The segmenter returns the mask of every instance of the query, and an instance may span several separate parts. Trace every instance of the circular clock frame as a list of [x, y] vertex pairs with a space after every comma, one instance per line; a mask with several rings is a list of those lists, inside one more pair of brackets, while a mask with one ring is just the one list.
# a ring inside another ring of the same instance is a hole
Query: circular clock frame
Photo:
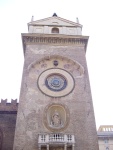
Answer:
[[38, 79], [38, 83], [37, 81], [39, 89], [45, 94], [52, 97], [60, 97], [68, 95], [73, 90], [75, 85], [75, 81], [71, 74], [64, 70], [59, 68], [55, 69], [54, 68], [46, 70], [45, 71], [41, 73]]

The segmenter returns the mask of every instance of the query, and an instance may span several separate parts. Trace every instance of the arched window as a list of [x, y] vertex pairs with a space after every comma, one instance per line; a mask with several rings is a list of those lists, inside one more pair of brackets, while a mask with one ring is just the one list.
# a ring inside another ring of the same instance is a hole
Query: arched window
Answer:
[[59, 33], [59, 29], [57, 28], [52, 28], [52, 33]]

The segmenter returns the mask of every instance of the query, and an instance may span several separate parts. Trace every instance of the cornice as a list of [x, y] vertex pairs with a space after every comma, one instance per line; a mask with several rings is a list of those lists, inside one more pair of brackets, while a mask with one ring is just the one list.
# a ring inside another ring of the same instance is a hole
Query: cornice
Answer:
[[[68, 20], [57, 16], [58, 17], [50, 17], [38, 20], [34, 21], [28, 23], [28, 27], [30, 25], [38, 25], [42, 22], [44, 21], [48, 21], [48, 20], [51, 22], [53, 22], [49, 20], [51, 20], [55, 19], [58, 20], [63, 21], [65, 24], [65, 22], [70, 24], [72, 26], [78, 26], [82, 28], [82, 25], [78, 23], [73, 22], [73, 21]], [[46, 25], [44, 24], [42, 24], [42, 25]], [[46, 24], [47, 25], [47, 22]]]
[[80, 36], [66, 35], [46, 34], [40, 34], [32, 33], [34, 34], [28, 33], [23, 33], [22, 36], [23, 47], [24, 53], [25, 55], [26, 45], [35, 45], [39, 44], [52, 45], [73, 45], [80, 46], [84, 46], [86, 52], [87, 42], [88, 44], [88, 38], [90, 37], [86, 36]]
[[109, 132], [104, 131], [102, 132], [97, 132], [98, 139], [100, 136], [100, 138], [103, 137], [113, 137], [113, 131], [107, 131]]

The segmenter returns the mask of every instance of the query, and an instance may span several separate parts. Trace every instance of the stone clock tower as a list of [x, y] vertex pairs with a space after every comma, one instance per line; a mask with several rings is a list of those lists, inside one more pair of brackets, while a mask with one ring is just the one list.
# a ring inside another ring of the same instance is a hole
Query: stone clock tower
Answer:
[[13, 150], [98, 150], [98, 146], [93, 107], [92, 102], [90, 87], [86, 62], [85, 54], [88, 40], [88, 36], [82, 36], [82, 26], [77, 21], [77, 23], [61, 18], [54, 14], [53, 16], [48, 18], [28, 23], [28, 29], [29, 33], [22, 34], [22, 39], [25, 59], [20, 97], [19, 105], [16, 128], [15, 135], [14, 146]]

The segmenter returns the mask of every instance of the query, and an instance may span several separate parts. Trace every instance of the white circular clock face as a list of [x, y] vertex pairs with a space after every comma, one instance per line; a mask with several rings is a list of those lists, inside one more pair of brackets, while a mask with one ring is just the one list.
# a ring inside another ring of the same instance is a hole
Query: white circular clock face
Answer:
[[45, 71], [41, 73], [41, 74], [38, 79], [38, 86], [40, 90], [44, 93], [49, 96], [55, 97], [59, 97], [64, 96], [68, 94], [73, 90], [74, 86], [74, 80], [70, 73], [67, 72], [67, 71], [60, 69], [49, 69]]

